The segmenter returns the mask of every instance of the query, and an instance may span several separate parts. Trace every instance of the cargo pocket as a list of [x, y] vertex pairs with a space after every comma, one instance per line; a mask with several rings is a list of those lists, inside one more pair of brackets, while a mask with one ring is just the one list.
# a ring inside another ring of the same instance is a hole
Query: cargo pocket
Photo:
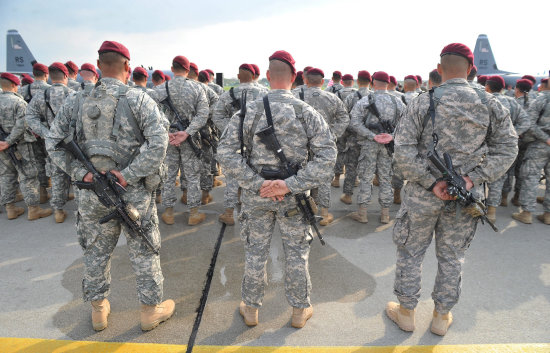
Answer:
[[[155, 216], [151, 216], [148, 222], [143, 222], [142, 227], [144, 231], [143, 233], [151, 243], [154, 249], [160, 250], [161, 246], [161, 238], [159, 229], [158, 224], [158, 218]], [[141, 250], [145, 252], [150, 251], [148, 252], [153, 252], [149, 245], [145, 239], [141, 239], [141, 247], [140, 245]]]
[[243, 242], [248, 245], [249, 243], [249, 236], [250, 232], [248, 219], [248, 215], [245, 211], [241, 211], [238, 217], [239, 222], [240, 226], [240, 237]]
[[86, 233], [84, 229], [82, 229], [82, 222], [80, 213], [77, 210], [76, 215], [76, 225], [78, 241], [82, 249], [85, 251], [87, 246]]
[[479, 219], [474, 220], [475, 223], [469, 233], [466, 234], [463, 245], [462, 245], [461, 249], [464, 251], [468, 249], [470, 245], [474, 238], [476, 232], [477, 226], [479, 222]]
[[409, 237], [410, 229], [410, 221], [407, 210], [402, 207], [398, 212], [396, 216], [396, 221], [393, 230], [393, 242], [398, 246], [405, 246]]

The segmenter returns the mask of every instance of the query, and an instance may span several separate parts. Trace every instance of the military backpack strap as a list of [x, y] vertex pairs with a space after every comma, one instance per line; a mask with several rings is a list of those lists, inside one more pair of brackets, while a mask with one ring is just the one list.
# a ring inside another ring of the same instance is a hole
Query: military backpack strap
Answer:
[[407, 103], [406, 99], [404, 95], [401, 95], [401, 99], [404, 104], [407, 105]]
[[336, 92], [339, 99], [342, 100], [342, 98], [340, 90]]
[[231, 87], [229, 91], [229, 94], [232, 100], [231, 105], [236, 109], [240, 109], [241, 107], [241, 106], [234, 93], [234, 87]]
[[356, 91], [356, 94], [358, 98], [358, 100], [361, 100], [363, 96], [362, 95], [359, 91]]
[[31, 90], [31, 84], [27, 85], [27, 94], [25, 96], [25, 101], [29, 104], [32, 99], [33, 98]]
[[246, 145], [244, 142], [244, 121], [246, 114], [246, 109], [247, 90], [243, 90], [242, 92], [240, 105], [242, 106], [241, 110], [239, 114], [239, 139], [241, 148], [240, 151], [242, 156], [246, 158], [248, 158], [248, 150]]
[[303, 86], [300, 90], [299, 95], [300, 100], [305, 101], [305, 96], [304, 89]]
[[[55, 114], [50, 103], [50, 88], [52, 87], [48, 87], [45, 91], [44, 89], [44, 99], [47, 107], [53, 116], [55, 117]], [[41, 122], [46, 122], [47, 124], [47, 120], [46, 117], [41, 116]]]

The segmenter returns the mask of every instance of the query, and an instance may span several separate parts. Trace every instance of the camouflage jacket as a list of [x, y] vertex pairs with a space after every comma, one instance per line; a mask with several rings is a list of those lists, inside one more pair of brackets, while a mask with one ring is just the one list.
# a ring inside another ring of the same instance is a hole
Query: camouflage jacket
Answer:
[[531, 127], [530, 131], [536, 138], [540, 143], [546, 143], [550, 138], [550, 91], [541, 91], [537, 96], [536, 100], [532, 101], [529, 107], [528, 111], [531, 121]]
[[[289, 177], [285, 181], [292, 193], [299, 193], [317, 187], [323, 182], [330, 179], [332, 175], [337, 153], [336, 145], [328, 126], [322, 116], [309, 105], [294, 97], [289, 90], [272, 90], [267, 94], [272, 114], [275, 133], [284, 153], [289, 161], [302, 166], [296, 175]], [[267, 123], [262, 97], [247, 104], [247, 110], [243, 125], [243, 139], [250, 156], [247, 161], [239, 152], [241, 148], [239, 137], [240, 118], [236, 115], [233, 116], [222, 136], [218, 148], [218, 159], [224, 170], [231, 178], [235, 178], [242, 188], [255, 193], [259, 191], [264, 179], [259, 173], [264, 168], [279, 169], [283, 168], [280, 161], [274, 152], [267, 149], [255, 134], [259, 131], [267, 127]], [[312, 152], [312, 160], [308, 162], [308, 151]]]
[[[446, 151], [451, 157], [458, 174], [469, 176], [475, 185], [496, 180], [506, 172], [516, 158], [518, 137], [511, 121], [509, 111], [493, 96], [483, 91], [472, 88], [465, 79], [449, 79], [436, 89], [434, 95], [440, 95], [442, 99], [436, 104], [435, 129], [439, 140], [437, 150], [441, 157]], [[424, 93], [408, 105], [407, 109], [396, 130], [395, 141], [394, 166], [405, 179], [419, 184], [427, 190], [442, 174], [427, 160], [426, 155], [433, 143], [432, 137], [433, 129], [428, 113], [430, 102], [429, 93]], [[480, 97], [485, 97], [485, 104]]]
[[[355, 105], [351, 112], [351, 117], [350, 126], [357, 135], [359, 144], [364, 144], [368, 141], [374, 141], [374, 137], [379, 133], [366, 128], [370, 123], [377, 123], [381, 120], [390, 121], [394, 127], [396, 126], [405, 110], [405, 106], [402, 101], [401, 101], [394, 96], [387, 92], [389, 91], [377, 90], [369, 95], [364, 97], [359, 101]], [[369, 107], [370, 106], [369, 99], [371, 95], [374, 99], [374, 103], [380, 114], [380, 119], [370, 112]]]
[[357, 89], [352, 87], [345, 87], [340, 90], [336, 92], [336, 95], [343, 103], [347, 97], [353, 94], [357, 91]]
[[222, 87], [217, 84], [213, 82], [209, 82], [211, 83], [208, 83], [208, 87], [209, 87], [219, 96], [224, 93], [224, 89]]
[[53, 85], [32, 98], [31, 102], [28, 104], [25, 118], [28, 125], [33, 132], [43, 138], [45, 138], [48, 133], [51, 124], [67, 97], [75, 91], [60, 83], [54, 83]]
[[38, 95], [42, 91], [46, 89], [51, 86], [46, 82], [41, 80], [35, 80], [34, 82], [28, 85], [18, 88], [18, 92], [23, 98], [28, 104], [34, 96]]
[[372, 93], [373, 91], [366, 87], [362, 87], [355, 91], [353, 95], [349, 95], [345, 98], [344, 103], [345, 106], [348, 112], [351, 112], [356, 103], [362, 98]]
[[72, 90], [77, 91], [81, 88], [81, 84], [77, 81], [73, 79], [69, 78], [68, 80], [67, 87], [71, 88]]
[[235, 113], [239, 111], [238, 104], [240, 104], [241, 97], [244, 90], [247, 90], [246, 103], [250, 102], [264, 96], [268, 91], [261, 89], [257, 86], [251, 83], [242, 83], [232, 89], [235, 100], [231, 97], [230, 91], [226, 91], [220, 96], [218, 101], [215, 105], [213, 110], [212, 119], [217, 128], [221, 131], [225, 129], [231, 118]]
[[[176, 110], [181, 117], [190, 121], [190, 124], [186, 131], [189, 135], [193, 135], [199, 131], [202, 127], [206, 125], [210, 110], [208, 104], [208, 99], [201, 83], [191, 80], [181, 76], [175, 76], [173, 79], [154, 88], [156, 89], [158, 102], [162, 103], [167, 97], [166, 84], [168, 84], [171, 100]], [[166, 115], [171, 124], [175, 120], [175, 114], [169, 109], [164, 109]]]
[[333, 83], [333, 85], [325, 89], [326, 92], [334, 93], [344, 88], [342, 84], [338, 83]]
[[343, 102], [334, 94], [322, 90], [318, 87], [309, 87], [293, 93], [296, 98], [301, 99], [300, 95], [302, 91], [304, 98], [303, 100], [321, 114], [329, 126], [331, 131], [337, 138], [342, 136], [349, 124], [349, 116]]
[[521, 135], [525, 132], [530, 129], [531, 121], [529, 115], [515, 99], [504, 95], [500, 93], [493, 93], [493, 97], [494, 96], [501, 102], [504, 107], [508, 109], [510, 113], [510, 117], [518, 135]]
[[0, 92], [0, 125], [8, 135], [5, 141], [10, 145], [16, 144], [21, 141], [30, 142], [36, 141], [33, 135], [27, 132], [26, 133], [25, 113], [27, 104], [20, 95], [16, 93], [2, 91], [4, 92]]
[[[156, 102], [145, 93], [137, 89], [127, 89], [126, 95], [131, 114], [125, 109], [120, 119], [117, 136], [105, 141], [105, 145], [114, 144], [118, 150], [125, 151], [133, 156], [128, 165], [121, 170], [121, 174], [130, 185], [135, 185], [143, 178], [157, 172], [165, 157], [168, 141], [168, 136], [162, 123], [160, 113]], [[50, 132], [46, 138], [46, 147], [49, 155], [53, 162], [71, 176], [73, 180], [82, 180], [87, 172], [81, 162], [72, 158], [69, 153], [56, 145], [72, 134], [74, 139], [88, 156], [92, 158], [91, 153], [87, 153], [86, 147], [87, 137], [81, 129], [81, 108], [87, 97], [83, 97], [83, 90], [70, 96], [62, 106], [51, 126]], [[100, 86], [93, 89], [89, 96], [94, 96], [97, 90], [106, 89], [107, 93], [115, 97], [120, 90], [120, 86], [126, 86], [120, 81], [113, 78], [101, 78]], [[145, 141], [142, 145], [135, 136], [135, 132], [130, 119], [134, 120]], [[100, 166], [94, 164], [95, 167], [101, 170]], [[69, 165], [65, 162], [69, 160]]]
[[414, 91], [411, 91], [404, 93], [403, 96], [405, 100], [404, 103], [408, 105], [411, 101], [419, 95], [418, 92]]

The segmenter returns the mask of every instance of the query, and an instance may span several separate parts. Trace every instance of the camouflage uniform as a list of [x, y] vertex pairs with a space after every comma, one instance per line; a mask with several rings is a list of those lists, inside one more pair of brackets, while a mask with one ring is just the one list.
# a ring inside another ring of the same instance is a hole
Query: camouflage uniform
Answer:
[[338, 91], [343, 89], [345, 87], [340, 83], [335, 83], [331, 86], [326, 88], [325, 91], [328, 92], [336, 94]]
[[0, 92], [0, 125], [5, 132], [9, 134], [5, 141], [10, 145], [17, 144], [16, 150], [21, 155], [22, 169], [12, 163], [7, 153], [7, 150], [0, 152], [0, 204], [3, 205], [14, 203], [16, 195], [18, 182], [26, 204], [31, 207], [39, 204], [39, 183], [37, 177], [37, 171], [32, 144], [36, 141], [33, 135], [26, 131], [25, 116], [25, 112], [27, 104], [20, 95], [12, 92]]
[[[493, 93], [493, 95], [501, 102], [503, 106], [509, 110], [511, 119], [517, 134], [521, 135], [529, 129], [531, 122], [528, 114], [515, 99], [504, 95], [500, 93]], [[500, 205], [502, 197], [503, 187], [507, 179], [512, 179], [515, 169], [513, 164], [509, 171], [496, 181], [489, 184], [488, 187], [489, 190], [486, 205], [496, 207]]]
[[72, 90], [77, 91], [81, 89], [81, 84], [77, 81], [71, 78], [68, 78], [67, 88], [68, 87], [72, 89]]
[[[226, 173], [237, 180], [243, 190], [241, 195], [242, 209], [239, 217], [241, 224], [241, 238], [245, 245], [245, 266], [242, 287], [242, 299], [247, 306], [261, 307], [267, 280], [266, 266], [269, 254], [270, 243], [275, 224], [279, 222], [285, 255], [285, 289], [287, 300], [292, 307], [299, 308], [306, 308], [310, 306], [311, 283], [308, 268], [308, 260], [312, 236], [310, 227], [304, 220], [301, 214], [285, 218], [284, 212], [297, 207], [293, 195], [287, 195], [282, 202], [275, 202], [268, 198], [259, 197], [259, 192], [264, 180], [257, 171], [263, 168], [281, 168], [281, 163], [274, 153], [261, 144], [255, 133], [267, 126], [262, 99], [248, 103], [243, 131], [244, 139], [250, 153], [250, 158], [248, 162], [240, 155], [239, 126], [240, 120], [238, 116], [234, 115], [222, 136], [218, 151], [219, 160]], [[330, 129], [320, 114], [308, 105], [297, 99], [288, 90], [271, 90], [268, 94], [276, 135], [289, 162], [300, 163], [304, 166], [297, 174], [285, 180], [287, 187], [295, 194], [317, 187], [330, 178], [336, 155], [336, 147]], [[308, 146], [314, 157], [308, 162]]]
[[[200, 180], [201, 172], [203, 169], [203, 163], [196, 155], [191, 148], [188, 142], [186, 140], [178, 146], [169, 145], [166, 154], [166, 159], [165, 163], [168, 168], [166, 179], [164, 183], [162, 194], [162, 203], [164, 207], [174, 207], [176, 202], [175, 187], [175, 183], [179, 168], [187, 179], [187, 203], [190, 208], [198, 207], [201, 201]], [[166, 85], [169, 84], [170, 97], [175, 108], [182, 117], [189, 119], [190, 124], [186, 131], [190, 135], [189, 138], [196, 134], [202, 127], [206, 125], [209, 113], [208, 102], [204, 89], [202, 89], [199, 83], [181, 76], [176, 76], [165, 84], [160, 85], [156, 88], [158, 100], [161, 102], [167, 98]], [[175, 120], [175, 116], [171, 110], [165, 109], [166, 116], [171, 123]]]
[[[39, 182], [41, 187], [45, 188], [49, 187], [49, 179], [46, 172], [46, 164], [47, 156], [45, 146], [44, 139], [38, 137], [35, 142], [32, 143], [33, 150], [36, 162], [36, 166], [38, 171], [38, 176]], [[29, 85], [19, 88], [19, 92], [23, 97], [23, 98], [28, 104], [34, 96], [42, 94], [44, 90], [51, 86], [47, 82], [40, 80], [36, 80]]]
[[[342, 101], [335, 95], [322, 90], [320, 87], [308, 87], [303, 90], [303, 101], [311, 106], [322, 115], [326, 122], [329, 126], [333, 136], [336, 140], [341, 137], [349, 124], [349, 115]], [[330, 178], [324, 182], [320, 184], [319, 188], [312, 190], [316, 203], [322, 208], [330, 208]], [[293, 93], [295, 97], [301, 99], [300, 94], [302, 90]]]
[[419, 93], [415, 91], [408, 91], [410, 92], [405, 92], [402, 97], [404, 98], [401, 98], [405, 100], [402, 102], [406, 104], [406, 105], [410, 104], [411, 101], [419, 95]]
[[[536, 199], [541, 170], [544, 170], [546, 176], [550, 176], [550, 146], [546, 143], [550, 138], [550, 91], [541, 91], [536, 99], [531, 103], [528, 111], [531, 121], [531, 126], [529, 133], [537, 139], [527, 145], [520, 172], [522, 180], [519, 201], [524, 211], [533, 212], [536, 210]], [[550, 212], [550, 184], [547, 179], [545, 196], [543, 206], [545, 212]]]
[[211, 83], [208, 83], [208, 87], [212, 89], [218, 96], [221, 96], [224, 92], [224, 91], [223, 87], [222, 87], [217, 84], [213, 82], [209, 82]]
[[[335, 175], [343, 173], [343, 168], [345, 164], [346, 152], [347, 151], [346, 147], [347, 133], [347, 129], [343, 135], [338, 138], [336, 143], [337, 145], [338, 153], [334, 170]], [[335, 93], [344, 103], [348, 96], [354, 95], [357, 89], [350, 87], [345, 87]], [[346, 171], [347, 174], [347, 168]]]
[[[380, 120], [368, 111], [369, 102], [368, 96], [362, 98], [354, 107], [351, 112], [351, 119], [350, 126], [357, 134], [358, 138], [358, 142], [361, 146], [361, 151], [358, 163], [358, 173], [360, 183], [358, 197], [358, 205], [361, 207], [366, 207], [370, 200], [372, 191], [372, 182], [375, 172], [378, 176], [380, 192], [379, 193], [379, 202], [382, 208], [389, 208], [393, 201], [393, 193], [391, 184], [392, 170], [392, 160], [385, 146], [374, 141], [376, 133], [368, 129], [367, 124], [376, 123]], [[394, 96], [385, 91], [378, 90], [371, 93], [382, 120], [388, 120], [395, 126], [398, 122], [405, 109], [405, 105]]]
[[[99, 85], [84, 99], [82, 91], [70, 96], [62, 107], [53, 123], [46, 143], [49, 154], [53, 162], [70, 174], [73, 180], [82, 180], [88, 172], [79, 161], [72, 158], [62, 149], [57, 149], [56, 145], [72, 133], [75, 140], [99, 171], [118, 169], [128, 183], [127, 192], [123, 194], [123, 199], [137, 209], [147, 236], [155, 246], [160, 246], [160, 237], [156, 207], [152, 194], [157, 185], [147, 182], [148, 178], [158, 170], [165, 155], [168, 139], [157, 105], [148, 95], [136, 89], [130, 89], [119, 80], [112, 78], [102, 78]], [[89, 190], [80, 190], [77, 217], [77, 232], [80, 244], [84, 252], [85, 273], [82, 285], [84, 300], [89, 301], [101, 300], [109, 295], [111, 278], [110, 273], [111, 257], [121, 232], [121, 222], [115, 219], [101, 225], [98, 220], [108, 214], [111, 210], [104, 207], [93, 192]], [[139, 302], [146, 305], [154, 305], [162, 302], [163, 290], [163, 278], [160, 265], [160, 258], [138, 237], [130, 237], [125, 230], [129, 254], [136, 277]], [[86, 116], [88, 112], [93, 111], [90, 104], [98, 107], [102, 115], [96, 121]], [[119, 104], [115, 115], [115, 98], [119, 103], [125, 93], [128, 106], [125, 108], [123, 103]], [[136, 128], [146, 142], [141, 147], [136, 136]], [[113, 128], [113, 131], [97, 129], [98, 124]], [[116, 141], [110, 138], [116, 129]]]
[[[55, 83], [44, 91], [44, 93], [34, 96], [28, 106], [25, 119], [28, 125], [34, 133], [45, 139], [49, 132], [49, 128], [57, 113], [63, 104], [68, 95], [75, 91], [60, 83]], [[54, 165], [49, 157], [47, 159], [47, 172], [51, 179], [51, 183], [52, 187], [51, 191], [52, 195], [50, 202], [51, 206], [56, 210], [62, 210], [68, 200], [70, 184], [70, 177], [62, 170]]]
[[[214, 108], [212, 116], [212, 120], [218, 129], [223, 132], [226, 128], [234, 114], [239, 111], [229, 91], [222, 94]], [[243, 91], [247, 90], [246, 103], [251, 102], [264, 95], [268, 92], [251, 83], [241, 83], [232, 90], [236, 100], [240, 101]], [[232, 178], [226, 173], [226, 186], [224, 194], [224, 209], [235, 208], [238, 202], [238, 192], [239, 186], [237, 180]]]
[[357, 90], [356, 88], [350, 87], [345, 87], [340, 90], [336, 92], [336, 94], [341, 101], [344, 102], [347, 97], [354, 94]]
[[[396, 131], [394, 160], [395, 166], [408, 182], [404, 190], [404, 197], [393, 231], [393, 240], [397, 247], [397, 260], [394, 290], [402, 307], [414, 310], [420, 297], [421, 281], [421, 266], [425, 253], [435, 234], [437, 255], [439, 267], [432, 296], [436, 311], [443, 316], [458, 302], [465, 251], [474, 237], [477, 221], [462, 210], [458, 209], [454, 201], [442, 201], [428, 190], [441, 175], [425, 157], [432, 143], [432, 125], [429, 119], [424, 124], [429, 106], [429, 94], [422, 94], [410, 104]], [[517, 137], [508, 112], [496, 98], [483, 91], [476, 91], [463, 79], [449, 79], [435, 90], [435, 96], [442, 94], [436, 108], [435, 129], [439, 139], [437, 150], [441, 156], [444, 152], [449, 153], [458, 173], [469, 176], [475, 185], [473, 192], [477, 194], [480, 184], [493, 181], [502, 176], [512, 163], [517, 153]], [[486, 105], [481, 102], [480, 95], [487, 98]], [[488, 125], [491, 129], [488, 136]]]

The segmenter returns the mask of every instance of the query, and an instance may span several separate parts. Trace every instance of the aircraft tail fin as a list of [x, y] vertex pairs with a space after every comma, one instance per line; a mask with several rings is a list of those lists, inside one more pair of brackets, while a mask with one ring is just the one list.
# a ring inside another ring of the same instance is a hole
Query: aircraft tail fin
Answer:
[[13, 73], [32, 73], [32, 67], [36, 61], [33, 55], [27, 46], [22, 37], [17, 30], [8, 30], [6, 38], [7, 39], [6, 56], [6, 71]]
[[487, 35], [483, 34], [480, 34], [477, 39], [474, 51], [474, 63], [477, 67], [477, 75], [485, 75], [490, 74], [494, 75], [501, 74], [508, 74], [512, 72], [510, 72], [499, 70], [496, 63]]

